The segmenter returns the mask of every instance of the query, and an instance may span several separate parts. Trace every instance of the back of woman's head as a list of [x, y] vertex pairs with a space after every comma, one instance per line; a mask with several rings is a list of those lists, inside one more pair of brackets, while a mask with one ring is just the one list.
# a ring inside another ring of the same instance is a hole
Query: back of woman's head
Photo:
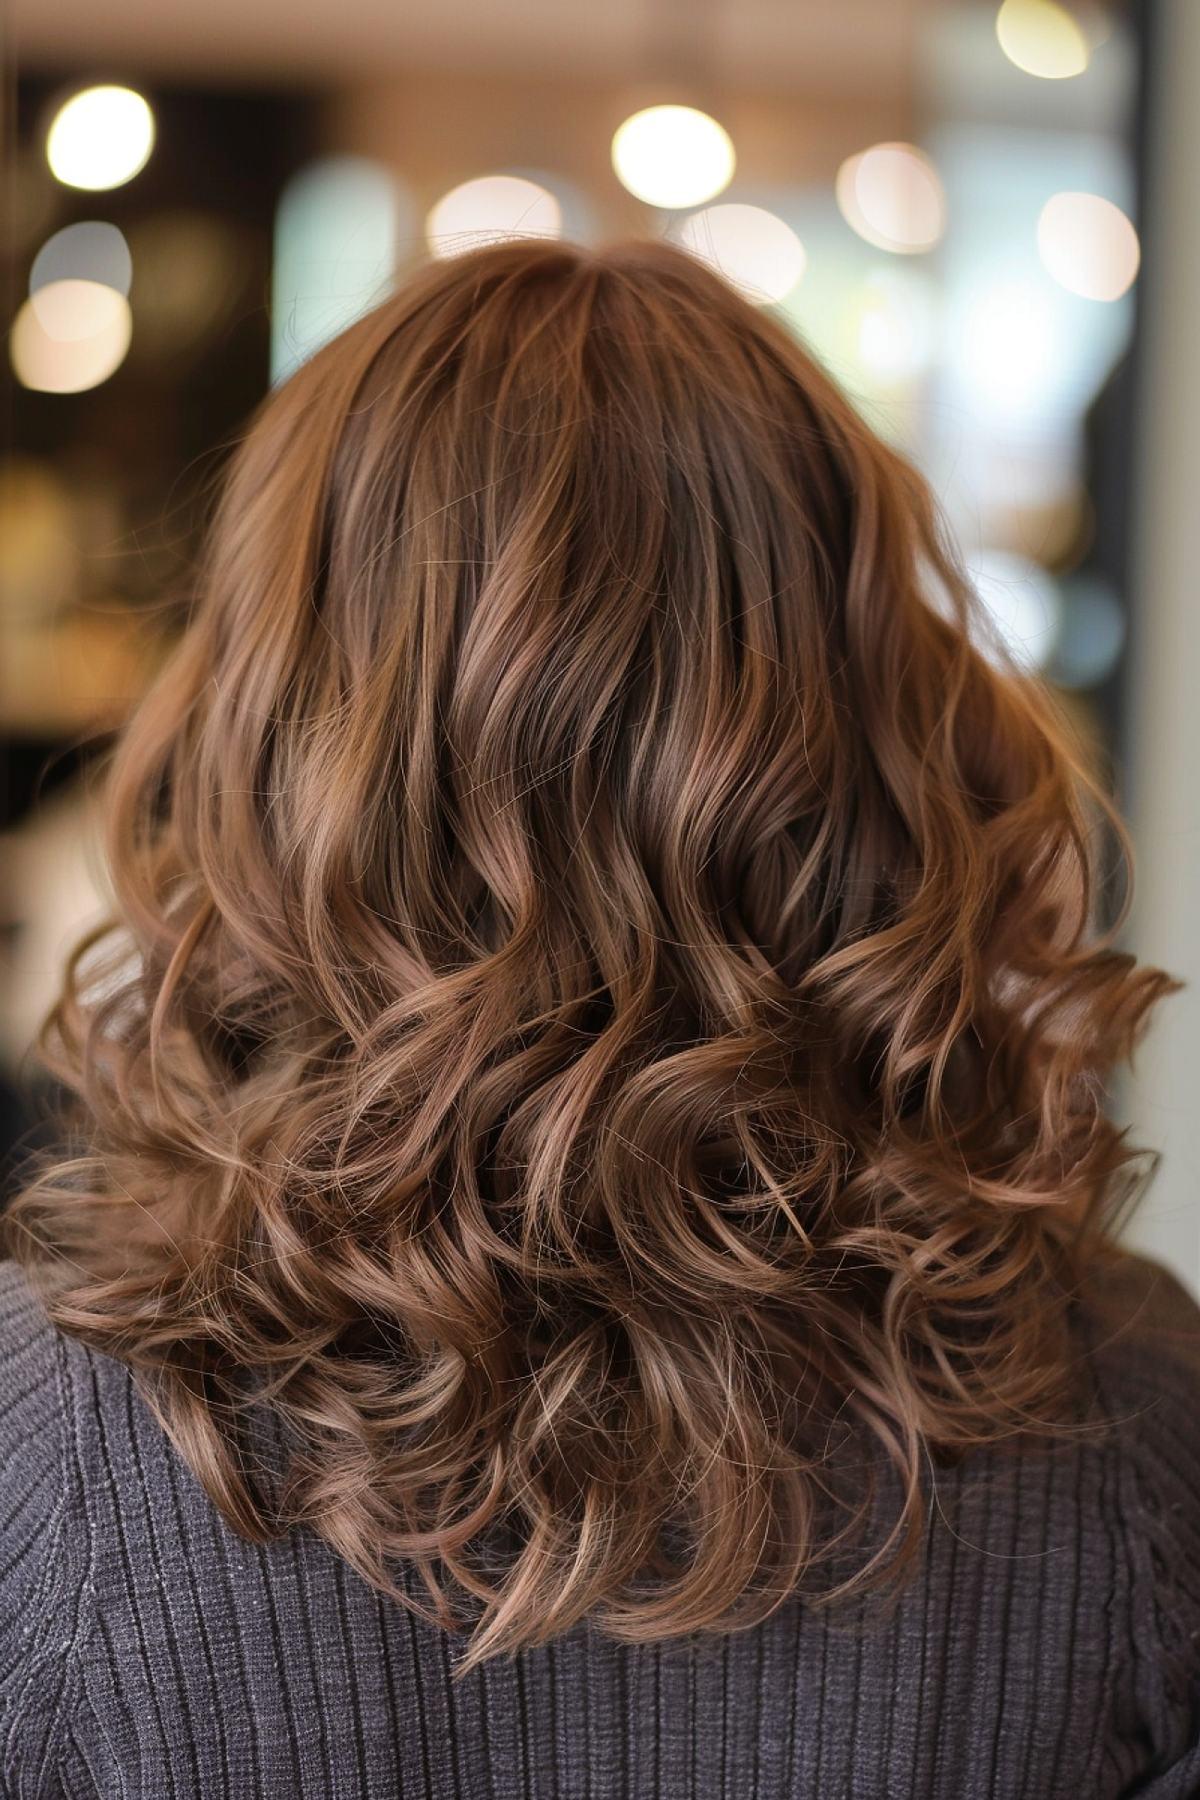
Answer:
[[[435, 266], [317, 355], [268, 400], [234, 461], [189, 632], [125, 735], [112, 776], [110, 860], [120, 918], [110, 952], [83, 946], [47, 1035], [47, 1057], [82, 1101], [80, 1154], [45, 1170], [16, 1206], [10, 1236], [66, 1330], [125, 1360], [218, 1505], [249, 1534], [304, 1519], [381, 1586], [395, 1557], [417, 1558], [434, 1590], [479, 1597], [472, 1657], [555, 1633], [586, 1613], [625, 1636], [681, 1632], [756, 1617], [830, 1563], [848, 1518], [833, 1460], [837, 1423], [879, 1447], [901, 1478], [893, 1551], [910, 1558], [921, 1513], [920, 1464], [1052, 1420], [1071, 1368], [1067, 1304], [1131, 1154], [1102, 1111], [1104, 1077], [1167, 984], [1094, 935], [1092, 841], [1103, 806], [1038, 686], [980, 652], [968, 596], [915, 473], [878, 440], [787, 332], [682, 253], [646, 243], [601, 254], [521, 242]], [[253, 1488], [239, 1452], [236, 1403], [248, 1383], [289, 1425], [292, 1478], [278, 1507]]]

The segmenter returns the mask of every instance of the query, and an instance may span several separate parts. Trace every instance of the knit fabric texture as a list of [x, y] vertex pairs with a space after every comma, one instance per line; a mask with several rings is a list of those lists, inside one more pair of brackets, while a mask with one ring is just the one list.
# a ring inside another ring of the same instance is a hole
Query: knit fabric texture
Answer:
[[222, 1520], [137, 1393], [127, 1368], [58, 1334], [16, 1267], [0, 1264], [0, 1792], [6, 1799], [269, 1800], [777, 1800], [981, 1800], [986, 1797], [1181, 1800], [1200, 1794], [1200, 1311], [1157, 1263], [1127, 1257], [1089, 1324], [1088, 1354], [1116, 1425], [1105, 1438], [1007, 1456], [989, 1450], [939, 1474], [920, 1569], [882, 1624], [856, 1605], [832, 1615], [795, 1601], [758, 1626], [729, 1635], [635, 1647], [613, 1643], [587, 1622], [556, 1641], [451, 1679], [462, 1644], [374, 1592], [316, 1536], [299, 1530], [264, 1548], [242, 1541]]

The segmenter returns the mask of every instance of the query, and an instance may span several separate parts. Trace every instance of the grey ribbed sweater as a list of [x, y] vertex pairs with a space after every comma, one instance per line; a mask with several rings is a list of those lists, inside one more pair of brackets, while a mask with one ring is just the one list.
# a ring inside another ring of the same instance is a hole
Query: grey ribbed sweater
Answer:
[[1166, 1272], [1131, 1258], [1087, 1326], [1099, 1383], [1121, 1425], [1105, 1440], [1008, 1460], [989, 1455], [941, 1475], [921, 1573], [887, 1623], [849, 1631], [796, 1604], [751, 1631], [694, 1645], [622, 1648], [586, 1629], [450, 1684], [452, 1642], [376, 1596], [316, 1538], [298, 1533], [266, 1549], [247, 1545], [228, 1530], [134, 1391], [127, 1369], [56, 1334], [12, 1265], [0, 1265], [0, 1781], [4, 1797], [125, 1796], [141, 1800], [381, 1796], [446, 1800], [690, 1800], [861, 1796], [863, 1800], [978, 1800], [980, 1796], [1181, 1799], [1200, 1794], [1200, 1312]]

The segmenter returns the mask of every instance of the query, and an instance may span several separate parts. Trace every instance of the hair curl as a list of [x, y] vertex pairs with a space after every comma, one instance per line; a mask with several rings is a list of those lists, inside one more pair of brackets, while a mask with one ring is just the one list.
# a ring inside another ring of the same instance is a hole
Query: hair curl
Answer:
[[[556, 1634], [586, 1614], [625, 1639], [726, 1628], [762, 1617], [830, 1560], [861, 1511], [835, 1473], [839, 1420], [878, 1451], [901, 1485], [888, 1543], [832, 1591], [865, 1590], [917, 1555], [923, 1461], [1051, 1426], [1070, 1382], [1069, 1303], [1083, 1271], [1109, 1244], [1115, 1179], [1135, 1155], [1104, 1113], [1104, 1080], [1171, 981], [1118, 952], [1094, 920], [1097, 820], [1121, 826], [1044, 690], [980, 651], [978, 611], [917, 474], [873, 433], [789, 333], [684, 254], [650, 243], [606, 251], [519, 242], [432, 267], [317, 354], [266, 401], [233, 461], [188, 632], [122, 738], [111, 775], [109, 856], [118, 916], [77, 950], [43, 1042], [46, 1059], [78, 1099], [83, 1143], [42, 1171], [14, 1206], [7, 1235], [63, 1330], [128, 1363], [166, 1429], [232, 1527], [259, 1540], [306, 1522], [376, 1585], [415, 1605], [388, 1568], [396, 1558], [420, 1568], [442, 1623], [475, 1619], [464, 1664]], [[292, 1446], [284, 1491], [269, 1504], [239, 1454], [248, 1383], [284, 1420]]]

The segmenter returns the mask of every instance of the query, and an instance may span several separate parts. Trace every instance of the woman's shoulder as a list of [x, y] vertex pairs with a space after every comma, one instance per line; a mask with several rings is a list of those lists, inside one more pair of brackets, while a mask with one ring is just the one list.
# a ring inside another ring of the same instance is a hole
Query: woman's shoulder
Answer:
[[1181, 1280], [1162, 1263], [1147, 1255], [1120, 1250], [1097, 1263], [1078, 1294], [1077, 1309], [1086, 1348], [1103, 1399], [1120, 1407], [1129, 1405], [1155, 1429], [1183, 1424], [1180, 1414], [1192, 1419], [1200, 1386], [1200, 1306]]
[[1175, 1274], [1150, 1257], [1126, 1255], [1099, 1271], [1082, 1303], [1090, 1360], [1103, 1413], [1110, 1422], [1107, 1453], [1116, 1503], [1107, 1520], [1123, 1550], [1128, 1591], [1129, 1645], [1140, 1713], [1149, 1739], [1156, 1746], [1161, 1779], [1144, 1792], [1172, 1800], [1200, 1792], [1200, 1367], [1200, 1307]]
[[17, 1730], [27, 1746], [52, 1735], [69, 1670], [68, 1652], [81, 1606], [82, 1569], [70, 1550], [74, 1496], [69, 1470], [69, 1407], [65, 1375], [67, 1348], [22, 1269], [13, 1262], [0, 1261], [0, 1780], [8, 1770], [8, 1737]]
[[1097, 1411], [1103, 1423], [1102, 1453], [1114, 1467], [1122, 1527], [1144, 1565], [1157, 1603], [1191, 1619], [1196, 1680], [1200, 1682], [1200, 1308], [1182, 1281], [1163, 1264], [1143, 1254], [1119, 1253], [1097, 1265], [1078, 1298], [1077, 1314]]
[[0, 1509], [5, 1550], [11, 1545], [16, 1520], [39, 1509], [51, 1513], [60, 1500], [64, 1433], [63, 1342], [23, 1269], [12, 1261], [0, 1261], [0, 1483], [4, 1505]]
[[0, 1623], [13, 1604], [13, 1594], [4, 1590], [4, 1580], [36, 1578], [30, 1571], [50, 1533], [65, 1528], [73, 1511], [84, 1521], [86, 1477], [96, 1460], [90, 1445], [106, 1419], [114, 1421], [128, 1410], [135, 1380], [127, 1365], [95, 1351], [60, 1330], [50, 1317], [35, 1281], [18, 1262], [0, 1259], [0, 1571]]
[[1200, 1679], [1200, 1305], [1180, 1279], [1159, 1261], [1143, 1255], [1123, 1254], [1098, 1267], [1079, 1304], [1087, 1356], [1112, 1455], [1118, 1466], [1129, 1526], [1144, 1551], [1148, 1545], [1156, 1593], [1164, 1606], [1187, 1610], [1195, 1643], [1195, 1676]]

